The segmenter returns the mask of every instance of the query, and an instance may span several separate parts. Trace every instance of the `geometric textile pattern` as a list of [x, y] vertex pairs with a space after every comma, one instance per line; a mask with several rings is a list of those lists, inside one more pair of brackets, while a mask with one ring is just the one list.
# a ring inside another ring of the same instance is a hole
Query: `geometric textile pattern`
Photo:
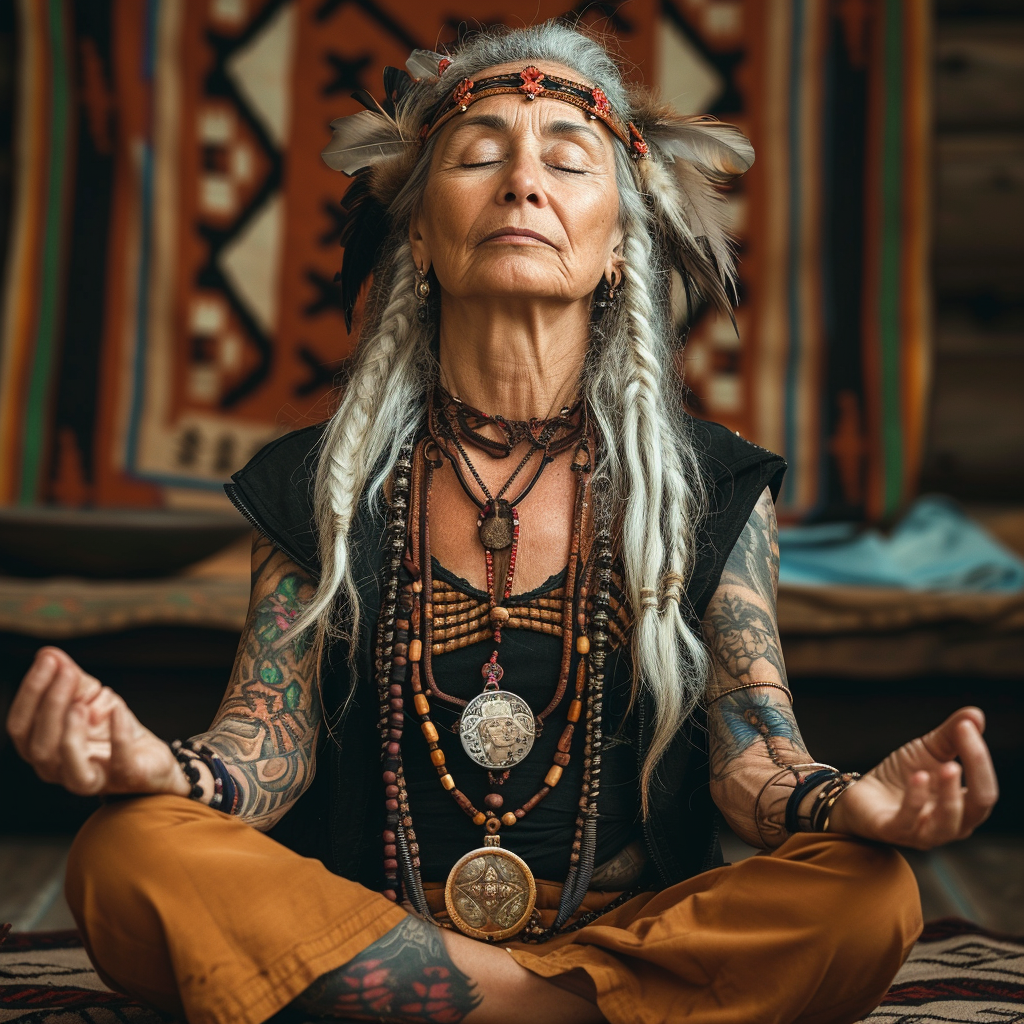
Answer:
[[[100, 0], [86, 5], [64, 0], [18, 0], [18, 163], [0, 323], [0, 502], [131, 505], [222, 501], [220, 484], [268, 440], [288, 429], [324, 418], [329, 411], [332, 382], [351, 347], [333, 277], [340, 264], [338, 203], [349, 180], [323, 166], [320, 156], [333, 117], [355, 112], [354, 89], [380, 94], [383, 65], [403, 66], [411, 48], [440, 46], [467, 26], [500, 22], [508, 11], [502, 3], [402, 3], [392, 0]], [[580, 3], [578, 18], [615, 36], [628, 65], [642, 70], [653, 62], [655, 0], [627, 5]], [[567, 0], [539, 0], [528, 16], [537, 21], [574, 11]]]
[[928, 5], [922, 0], [847, 0], [829, 5], [797, 0], [770, 0], [751, 6], [751, 51], [745, 86], [760, 101], [752, 107], [751, 132], [758, 158], [747, 185], [751, 200], [747, 277], [751, 310], [747, 337], [752, 440], [787, 456], [790, 465], [780, 498], [780, 513], [791, 518], [889, 519], [916, 493], [929, 377], [930, 328], [927, 297], [928, 151]]
[[[1024, 1024], [1024, 940], [993, 934], [965, 921], [953, 919], [929, 923], [879, 1007], [865, 1018], [863, 1024]], [[0, 1022], [18, 1020], [23, 1024], [166, 1024], [168, 1019], [124, 996], [108, 990], [93, 970], [76, 932], [12, 933], [0, 947]]]
[[762, 3], [664, 1], [659, 80], [663, 95], [683, 113], [707, 111], [739, 125], [753, 141], [757, 161], [728, 196], [741, 265], [737, 331], [725, 316], [699, 314], [690, 327], [683, 358], [692, 411], [725, 424], [790, 461], [778, 505], [785, 519], [889, 519], [914, 495], [919, 471], [929, 378], [930, 328], [927, 284], [928, 20], [925, 0], [843, 0], [830, 4], [798, 0], [766, 0]]

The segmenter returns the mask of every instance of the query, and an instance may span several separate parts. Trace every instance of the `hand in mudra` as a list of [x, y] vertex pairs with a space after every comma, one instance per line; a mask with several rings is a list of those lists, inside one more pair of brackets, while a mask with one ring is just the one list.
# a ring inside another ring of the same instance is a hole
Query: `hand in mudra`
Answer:
[[56, 648], [41, 648], [21, 684], [8, 713], [7, 728], [17, 750], [45, 782], [58, 783], [79, 796], [125, 793], [188, 793], [188, 785], [169, 746], [141, 724], [120, 696], [81, 669], [66, 653]]
[[991, 757], [982, 735], [986, 719], [980, 708], [968, 707], [958, 710], [933, 731], [900, 747], [840, 796], [833, 810], [830, 830], [896, 845], [924, 850], [969, 836], [989, 815], [998, 797], [998, 785]]

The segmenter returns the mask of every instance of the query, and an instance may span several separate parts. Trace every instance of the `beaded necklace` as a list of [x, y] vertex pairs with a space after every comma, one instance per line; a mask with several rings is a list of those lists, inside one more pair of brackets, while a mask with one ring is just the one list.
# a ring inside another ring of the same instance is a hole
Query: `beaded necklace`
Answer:
[[[584, 900], [593, 870], [600, 780], [604, 671], [608, 642], [608, 597], [612, 561], [606, 502], [595, 519], [594, 562], [598, 584], [588, 622], [584, 603], [575, 616], [581, 627], [576, 646], [581, 656], [574, 697], [567, 713], [567, 724], [541, 789], [518, 809], [499, 816], [500, 803], [481, 812], [458, 788], [447, 766], [423, 681], [424, 630], [432, 615], [429, 575], [425, 580], [419, 565], [429, 565], [428, 533], [422, 515], [416, 531], [408, 522], [414, 454], [410, 443], [402, 448], [396, 466], [387, 538], [389, 577], [384, 594], [375, 661], [380, 699], [383, 779], [385, 788], [384, 872], [388, 899], [398, 900], [399, 879], [412, 906], [427, 919], [434, 920], [423, 890], [418, 845], [408, 800], [401, 749], [405, 685], [412, 691], [414, 707], [441, 785], [474, 823], [485, 827], [484, 845], [461, 858], [450, 873], [444, 896], [452, 925], [473, 937], [495, 942], [517, 934], [525, 941], [541, 942], [562, 930]], [[583, 779], [568, 872], [555, 922], [548, 930], [541, 927], [534, 912], [536, 890], [532, 874], [523, 859], [500, 847], [499, 830], [520, 820], [556, 786], [569, 759], [572, 735], [584, 707], [585, 698]], [[417, 463], [418, 484], [429, 489], [431, 473], [441, 463], [426, 456], [429, 442], [424, 441]], [[575, 534], [585, 508], [590, 459], [583, 465], [574, 465], [579, 480]], [[626, 892], [613, 903], [574, 922], [574, 930], [631, 896]], [[402, 564], [411, 580], [400, 587]], [[570, 608], [568, 635], [572, 635], [571, 595], [567, 597]]]

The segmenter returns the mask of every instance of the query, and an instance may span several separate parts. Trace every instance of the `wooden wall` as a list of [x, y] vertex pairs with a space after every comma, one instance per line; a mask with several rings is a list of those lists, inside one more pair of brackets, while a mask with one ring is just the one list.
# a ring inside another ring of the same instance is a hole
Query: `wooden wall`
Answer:
[[937, 0], [935, 42], [935, 164], [934, 275], [936, 293], [935, 372], [924, 487], [975, 501], [1024, 500], [1024, 3], [1019, 0]]

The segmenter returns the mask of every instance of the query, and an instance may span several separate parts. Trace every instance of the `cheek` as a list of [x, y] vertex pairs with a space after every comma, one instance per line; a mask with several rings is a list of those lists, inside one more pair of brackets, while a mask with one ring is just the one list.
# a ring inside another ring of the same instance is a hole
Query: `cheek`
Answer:
[[453, 258], [454, 254], [464, 248], [462, 244], [469, 235], [479, 210], [479, 198], [463, 183], [449, 180], [430, 186], [425, 197], [426, 211], [426, 224], [430, 234], [431, 251], [439, 261]]
[[618, 233], [619, 209], [617, 191], [601, 189], [590, 193], [583, 192], [574, 196], [566, 206], [566, 221], [577, 253], [604, 258], [613, 245]]

